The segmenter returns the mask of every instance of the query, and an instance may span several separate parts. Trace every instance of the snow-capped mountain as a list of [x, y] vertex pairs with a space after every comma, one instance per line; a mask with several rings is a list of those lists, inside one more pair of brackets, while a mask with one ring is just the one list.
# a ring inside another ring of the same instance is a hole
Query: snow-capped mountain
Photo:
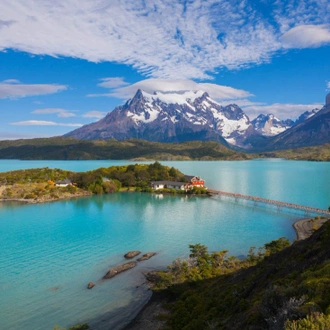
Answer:
[[245, 141], [249, 136], [258, 135], [248, 117], [237, 105], [233, 104], [224, 107], [212, 99], [204, 91], [187, 91], [182, 93], [174, 92], [169, 93], [159, 92], [151, 94], [138, 90], [135, 96], [122, 106], [117, 107], [98, 122], [86, 125], [65, 135], [81, 139], [108, 139], [113, 138], [120, 140], [134, 138], [163, 142], [177, 142], [193, 140], [212, 140], [246, 147]]
[[316, 113], [320, 111], [320, 109], [316, 108], [310, 111], [307, 111], [300, 115], [296, 121], [295, 120], [295, 125], [300, 123], [315, 115]]
[[279, 119], [272, 114], [266, 114], [268, 115], [260, 114], [258, 117], [251, 121], [251, 122], [254, 127], [256, 131], [265, 136], [274, 136], [279, 134], [283, 132], [294, 125], [296, 123], [295, 122], [289, 119], [288, 119], [284, 121]]
[[315, 112], [310, 116], [306, 119], [299, 122], [289, 129], [278, 135], [270, 138], [262, 145], [256, 146], [261, 149], [266, 150], [278, 150], [283, 149], [304, 147], [309, 146], [320, 145], [325, 143], [329, 143], [330, 139], [330, 104], [325, 106], [321, 109]]

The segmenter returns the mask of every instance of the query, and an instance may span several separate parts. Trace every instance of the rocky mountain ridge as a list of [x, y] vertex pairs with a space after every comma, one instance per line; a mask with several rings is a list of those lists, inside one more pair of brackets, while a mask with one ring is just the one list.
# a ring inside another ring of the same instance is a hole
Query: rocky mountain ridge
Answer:
[[84, 140], [109, 139], [124, 140], [135, 138], [158, 142], [182, 142], [194, 140], [209, 141], [217, 141], [226, 146], [234, 146], [246, 149], [261, 149], [269, 144], [274, 136], [278, 136], [315, 116], [320, 110], [305, 111], [294, 123], [291, 119], [281, 120], [270, 114], [266, 115], [262, 114], [255, 119], [251, 121], [241, 108], [235, 104], [223, 106], [214, 100], [204, 91], [162, 92], [148, 93], [139, 89], [133, 98], [129, 100], [123, 105], [117, 107], [103, 118], [97, 122], [89, 124], [70, 132], [66, 136]]
[[96, 139], [108, 139], [113, 138], [119, 140], [136, 138], [160, 142], [182, 142], [192, 140], [211, 140], [220, 142], [226, 145], [231, 144], [243, 146], [247, 137], [258, 134], [255, 130], [248, 117], [237, 105], [233, 104], [224, 107], [209, 97], [208, 93], [201, 91], [189, 91], [182, 93], [164, 93], [158, 92], [151, 94], [138, 90], [134, 97], [121, 106], [117, 107], [98, 122], [86, 125], [67, 134], [66, 136], [89, 140]]

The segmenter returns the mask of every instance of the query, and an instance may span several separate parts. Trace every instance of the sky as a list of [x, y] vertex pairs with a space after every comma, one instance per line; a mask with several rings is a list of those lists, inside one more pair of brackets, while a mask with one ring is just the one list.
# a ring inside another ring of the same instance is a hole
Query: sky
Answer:
[[123, 0], [0, 0], [0, 140], [56, 136], [62, 135], [81, 126], [98, 120], [133, 96], [139, 88], [148, 92], [165, 91], [205, 90], [214, 99], [224, 105], [235, 103], [242, 107], [251, 120], [261, 113], [272, 113], [281, 119], [296, 119], [302, 112], [324, 106], [326, 93], [330, 92], [330, 4], [329, 0]]

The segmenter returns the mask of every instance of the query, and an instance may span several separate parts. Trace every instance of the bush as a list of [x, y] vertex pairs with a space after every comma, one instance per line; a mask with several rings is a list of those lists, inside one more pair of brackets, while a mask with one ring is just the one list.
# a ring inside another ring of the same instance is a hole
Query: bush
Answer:
[[330, 315], [325, 315], [321, 313], [314, 313], [309, 315], [302, 319], [291, 321], [287, 321], [285, 324], [285, 330], [325, 330], [330, 329]]

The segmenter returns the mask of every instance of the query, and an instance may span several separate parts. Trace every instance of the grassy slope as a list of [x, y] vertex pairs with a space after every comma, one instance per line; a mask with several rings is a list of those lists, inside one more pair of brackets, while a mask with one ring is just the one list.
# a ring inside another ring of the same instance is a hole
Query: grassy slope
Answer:
[[0, 141], [0, 158], [3, 159], [126, 159], [139, 158], [165, 160], [177, 159], [180, 160], [221, 159], [248, 159], [251, 157], [243, 153], [233, 151], [216, 142], [208, 142], [194, 141], [182, 143], [160, 143], [134, 139], [123, 141], [110, 140], [84, 141], [67, 138], [51, 138], [47, 139], [40, 139], [9, 141]]
[[92, 159], [118, 159], [175, 160], [240, 160], [256, 158], [281, 158], [299, 160], [330, 161], [330, 143], [319, 146], [301, 148], [270, 152], [252, 153], [246, 153], [241, 150], [239, 152], [229, 149], [217, 142], [195, 141], [180, 143], [161, 143], [135, 139], [122, 141], [110, 140], [105, 141], [101, 140], [92, 141], [78, 140], [70, 138], [56, 137], [58, 138], [50, 138], [23, 140], [7, 141], [0, 141], [0, 159], [61, 159], [65, 160], [70, 159], [74, 160], [77, 159], [85, 160]]
[[197, 282], [180, 284], [171, 287], [170, 292], [175, 302], [169, 303], [170, 316], [167, 322], [166, 329], [228, 329], [232, 330], [239, 329], [283, 329], [286, 319], [300, 319], [314, 312], [320, 312], [330, 316], [330, 220], [308, 239], [297, 242], [285, 249], [266, 258], [255, 266], [240, 270], [234, 273], [220, 276], [210, 279]]
[[306, 147], [302, 148], [285, 150], [281, 151], [276, 151], [275, 153], [276, 157], [288, 159], [301, 160], [324, 161], [330, 161], [330, 143], [329, 143], [319, 146]]

